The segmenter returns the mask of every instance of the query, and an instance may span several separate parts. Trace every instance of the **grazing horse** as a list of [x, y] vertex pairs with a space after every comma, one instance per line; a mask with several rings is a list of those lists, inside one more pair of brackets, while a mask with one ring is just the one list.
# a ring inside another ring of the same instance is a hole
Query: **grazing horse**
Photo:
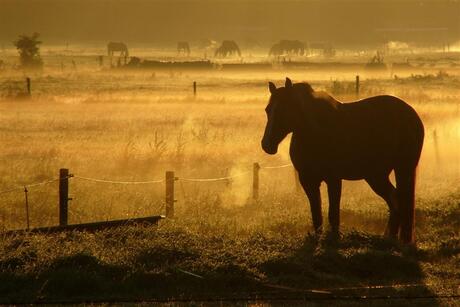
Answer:
[[[341, 103], [325, 93], [315, 92], [308, 83], [293, 83], [287, 77], [285, 87], [278, 88], [270, 81], [269, 88], [271, 95], [266, 111], [267, 123], [261, 144], [264, 151], [269, 154], [276, 154], [279, 143], [291, 132], [290, 157], [295, 168], [298, 172], [300, 181], [310, 202], [313, 225], [316, 232], [320, 233], [322, 229], [322, 219], [320, 185], [323, 180], [327, 185], [329, 204], [328, 215], [332, 233], [338, 234], [340, 221], [340, 204], [342, 180], [366, 180], [375, 193], [384, 199], [388, 205], [390, 214], [385, 234], [391, 238], [398, 238], [405, 243], [414, 243], [414, 201], [416, 169], [422, 150], [424, 135], [424, 127], [415, 110], [400, 98], [385, 95], [372, 97], [349, 103]], [[394, 169], [396, 180], [396, 189], [390, 181], [389, 176]]]
[[239, 57], [241, 57], [241, 53], [240, 49], [234, 40], [224, 40], [221, 45], [215, 52], [215, 56], [226, 57], [229, 55], [238, 54]]
[[286, 54], [298, 55], [300, 56], [304, 55], [305, 51], [305, 44], [297, 40], [281, 40], [281, 41], [273, 45], [269, 51], [269, 56], [278, 56]]
[[114, 54], [114, 52], [120, 52], [120, 56], [125, 58], [129, 56], [129, 54], [128, 49], [126, 44], [121, 42], [109, 42], [107, 46], [108, 57], [109, 56], [113, 56]]
[[177, 53], [180, 54], [182, 52], [187, 55], [189, 56], [191, 51], [190, 52], [190, 47], [188, 42], [184, 41], [180, 41], [182, 42], [178, 42], [177, 47]]

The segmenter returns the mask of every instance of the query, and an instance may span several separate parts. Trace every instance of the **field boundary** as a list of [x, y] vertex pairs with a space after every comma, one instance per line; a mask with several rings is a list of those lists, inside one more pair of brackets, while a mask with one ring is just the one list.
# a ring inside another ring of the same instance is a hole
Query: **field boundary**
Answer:
[[[252, 200], [255, 201], [259, 198], [259, 174], [261, 170], [273, 170], [286, 168], [294, 166], [290, 163], [275, 165], [262, 166], [256, 161], [252, 166], [252, 170], [245, 171], [232, 175], [220, 177], [206, 178], [195, 177], [197, 178], [177, 177], [174, 171], [165, 171], [165, 179], [158, 179], [142, 181], [122, 181], [88, 177], [71, 174], [67, 168], [61, 168], [59, 171], [59, 177], [15, 187], [0, 191], [0, 195], [21, 191], [24, 191], [26, 228], [13, 231], [54, 231], [68, 229], [79, 226], [83, 228], [103, 227], [102, 223], [106, 223], [108, 228], [112, 225], [120, 225], [124, 222], [133, 221], [140, 218], [134, 218], [126, 220], [110, 221], [68, 225], [68, 219], [69, 201], [73, 199], [69, 197], [69, 185], [70, 179], [75, 180], [81, 180], [95, 183], [125, 185], [141, 185], [164, 184], [165, 188], [165, 197], [164, 201], [165, 207], [165, 214], [153, 217], [149, 217], [158, 220], [164, 217], [169, 218], [174, 217], [175, 195], [175, 182], [180, 181], [198, 183], [223, 182], [230, 183], [236, 178], [252, 174]], [[59, 182], [59, 225], [55, 226], [30, 229], [29, 206], [29, 189], [34, 187], [47, 185], [55, 182]], [[294, 168], [294, 174], [296, 191], [300, 190], [300, 185], [297, 172]]]

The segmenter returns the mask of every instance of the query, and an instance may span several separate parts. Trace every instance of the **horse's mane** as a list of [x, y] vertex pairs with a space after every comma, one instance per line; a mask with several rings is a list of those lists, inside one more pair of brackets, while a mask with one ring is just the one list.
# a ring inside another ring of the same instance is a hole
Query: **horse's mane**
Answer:
[[305, 97], [304, 103], [312, 103], [318, 105], [322, 105], [322, 107], [332, 110], [337, 110], [341, 103], [333, 97], [327, 93], [323, 91], [314, 91], [310, 84], [306, 83], [294, 83], [294, 88], [298, 89]]
[[321, 127], [333, 126], [338, 122], [339, 116], [339, 108], [341, 103], [327, 93], [322, 91], [314, 91], [310, 84], [306, 83], [298, 83], [293, 85], [296, 90], [299, 91], [302, 103], [302, 108], [303, 114], [312, 127], [318, 128]]

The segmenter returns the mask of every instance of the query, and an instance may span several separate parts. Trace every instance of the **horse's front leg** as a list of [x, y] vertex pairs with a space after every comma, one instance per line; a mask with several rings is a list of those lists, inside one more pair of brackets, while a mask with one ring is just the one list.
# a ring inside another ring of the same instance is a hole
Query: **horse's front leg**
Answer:
[[340, 203], [341, 195], [342, 183], [341, 179], [330, 179], [326, 181], [327, 185], [328, 192], [329, 206], [328, 216], [329, 220], [329, 225], [330, 223], [332, 233], [337, 234], [339, 233], [340, 219]]
[[321, 203], [320, 186], [321, 180], [314, 179], [303, 175], [299, 173], [299, 179], [302, 186], [309, 200], [310, 204], [313, 224], [314, 229], [317, 234], [320, 234], [322, 230], [322, 216]]

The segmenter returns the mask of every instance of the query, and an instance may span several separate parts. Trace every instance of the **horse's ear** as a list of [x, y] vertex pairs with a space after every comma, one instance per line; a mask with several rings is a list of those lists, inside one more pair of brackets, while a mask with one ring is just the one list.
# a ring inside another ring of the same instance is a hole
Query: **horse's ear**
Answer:
[[274, 94], [276, 90], [276, 87], [274, 83], [270, 82], [269, 83], [269, 89], [271, 94]]
[[292, 86], [292, 81], [287, 77], [286, 76], [285, 88], [291, 88]]

